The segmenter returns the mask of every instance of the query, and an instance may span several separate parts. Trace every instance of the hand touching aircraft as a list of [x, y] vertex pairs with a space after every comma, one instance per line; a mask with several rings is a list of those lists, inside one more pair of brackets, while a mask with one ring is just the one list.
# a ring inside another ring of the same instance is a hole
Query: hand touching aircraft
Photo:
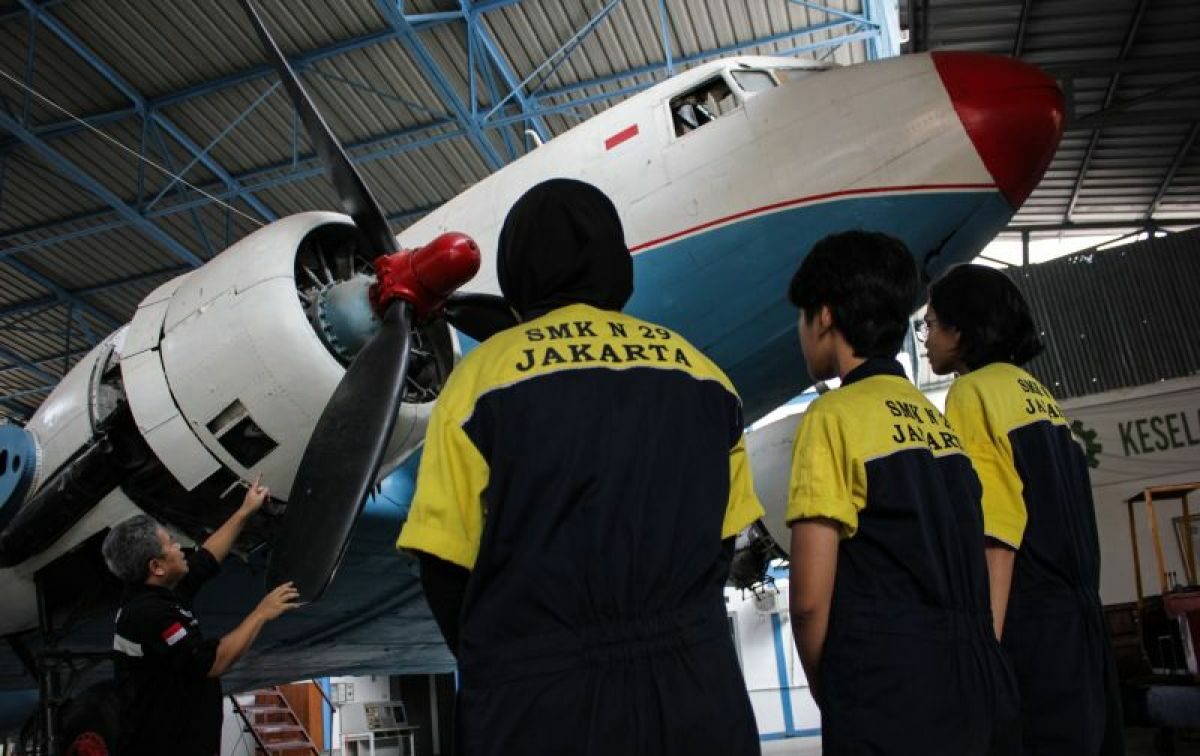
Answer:
[[551, 177], [579, 177], [609, 193], [621, 214], [634, 258], [635, 292], [627, 311], [677, 330], [713, 358], [738, 386], [750, 422], [808, 386], [784, 287], [808, 247], [828, 233], [855, 227], [902, 237], [927, 277], [974, 256], [1004, 226], [1040, 179], [1061, 137], [1064, 104], [1055, 83], [1036, 69], [1008, 58], [940, 51], [844, 68], [791, 58], [735, 57], [703, 64], [627, 99], [536, 149], [461, 194], [396, 236], [261, 24], [256, 24], [338, 189], [345, 214], [314, 211], [283, 218], [247, 236], [203, 266], [164, 284], [144, 299], [131, 320], [76, 364], [24, 428], [0, 425], [0, 628], [14, 652], [0, 652], [0, 686], [24, 702], [36, 681], [20, 660], [42, 646], [38, 602], [59, 643], [75, 648], [108, 648], [115, 591], [97, 552], [107, 527], [142, 510], [182, 536], [200, 542], [241, 500], [240, 482], [262, 477], [279, 505], [248, 526], [226, 571], [197, 605], [211, 633], [242, 615], [269, 582], [296, 579], [310, 605], [273, 623], [227, 681], [231, 688], [332, 673], [441, 671], [453, 666], [424, 605], [411, 567], [392, 547], [407, 507], [426, 421], [454, 360], [478, 340], [514, 321], [498, 295], [494, 256], [500, 224], [512, 202], [534, 184]]

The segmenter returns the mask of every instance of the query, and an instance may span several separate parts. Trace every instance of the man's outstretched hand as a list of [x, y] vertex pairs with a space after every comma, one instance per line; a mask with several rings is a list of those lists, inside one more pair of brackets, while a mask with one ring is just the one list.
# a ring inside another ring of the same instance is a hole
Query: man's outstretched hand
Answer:
[[299, 597], [299, 592], [295, 587], [293, 582], [289, 581], [278, 586], [266, 595], [260, 602], [255, 611], [265, 620], [269, 621], [279, 617], [282, 613], [299, 608], [301, 604], [295, 603]]
[[262, 475], [260, 473], [253, 484], [250, 485], [244, 497], [241, 507], [242, 512], [247, 515], [253, 514], [261, 508], [264, 502], [270, 500], [270, 489], [261, 484]]

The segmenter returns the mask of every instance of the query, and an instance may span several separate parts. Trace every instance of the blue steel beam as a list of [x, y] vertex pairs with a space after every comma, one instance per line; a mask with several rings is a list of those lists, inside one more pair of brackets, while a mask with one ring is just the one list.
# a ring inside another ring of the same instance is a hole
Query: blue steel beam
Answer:
[[436, 61], [420, 39], [416, 30], [405, 16], [397, 4], [398, 0], [376, 0], [376, 6], [385, 19], [400, 36], [407, 48], [423, 68], [423, 72], [432, 82], [442, 101], [450, 107], [459, 125], [467, 134], [485, 161], [493, 171], [502, 167], [505, 163], [482, 129], [478, 121], [472, 114]]
[[[123, 227], [125, 220], [109, 221], [98, 225], [61, 233], [48, 238], [22, 243], [16, 240], [32, 234], [42, 234], [63, 225], [71, 225], [111, 217], [110, 211], [101, 210], [79, 214], [5, 232], [0, 235], [0, 243], [7, 243], [0, 251], [0, 257], [75, 239], [83, 238]], [[614, 82], [664, 70], [664, 64], [659, 63], [608, 75], [539, 93], [535, 112], [541, 116], [567, 112], [572, 108], [626, 96], [651, 86], [654, 82], [636, 84], [613, 91], [575, 99], [568, 103], [550, 105], [545, 100]], [[692, 63], [713, 57], [804, 36], [856, 22], [843, 20], [771, 35], [675, 59], [677, 65]], [[256, 183], [261, 177], [291, 168], [293, 164], [290, 159], [235, 176], [238, 181], [257, 191], [305, 180], [321, 174], [321, 168], [315, 167], [291, 172]], [[454, 121], [437, 121], [395, 132], [390, 132], [347, 145], [348, 152], [371, 149], [398, 139], [414, 137], [452, 125]], [[351, 155], [352, 162], [360, 164], [421, 148], [446, 139], [461, 136], [465, 133], [458, 130], [366, 154]], [[797, 47], [792, 52], [819, 49], [871, 38], [878, 30], [848, 34]], [[188, 202], [157, 209], [145, 216], [151, 218], [170, 216], [210, 202], [207, 198], [196, 198]], [[526, 115], [485, 122], [484, 128], [505, 127], [524, 120]], [[230, 195], [210, 185], [201, 187], [224, 199]], [[301, 165], [310, 164], [315, 158], [311, 155], [301, 157]]]
[[[42, 297], [8, 304], [0, 307], [0, 319], [14, 316], [60, 304], [73, 304], [86, 307], [83, 297], [97, 294], [154, 279], [177, 275], [193, 270], [193, 266], [183, 265], [164, 268], [130, 276], [85, 288], [62, 292], [63, 296]], [[405, 210], [387, 215], [387, 220], [391, 223], [401, 223], [426, 214], [434, 210], [436, 206], [429, 205]], [[107, 315], [105, 319], [114, 329], [121, 323]], [[322, 169], [313, 170], [314, 175], [320, 174]], [[8, 325], [0, 322], [0, 331]]]
[[[64, 334], [61, 329], [54, 329], [21, 324], [17, 325], [9, 324], [5, 324], [0, 327], [4, 333], [21, 333], [44, 336], [60, 337]], [[68, 321], [68, 332], [72, 327], [70, 318]]]
[[8, 257], [1, 262], [51, 292], [60, 302], [77, 306], [89, 312], [111, 327], [120, 326], [120, 321], [110, 314], [81, 299], [75, 297], [49, 278], [16, 259]]
[[[189, 213], [195, 235], [201, 242], [208, 257], [214, 256], [215, 252], [208, 237], [204, 226], [200, 219], [198, 210], [194, 210]], [[158, 147], [160, 157], [170, 174], [178, 174], [170, 152], [164, 140], [160, 129], [152, 129], [152, 135]], [[186, 193], [182, 184], [172, 181], [149, 203], [138, 209], [140, 215], [144, 216], [144, 212], [148, 209], [173, 186], [175, 187], [180, 201], [186, 201]]]
[[[56, 383], [60, 380], [60, 376], [54, 375], [46, 371], [19, 354], [0, 344], [0, 357], [8, 362], [12, 366], [20, 369], [50, 383]], [[55, 359], [60, 358], [56, 354]]]
[[[861, 14], [857, 14], [840, 9], [832, 8], [822, 4], [808, 0], [790, 0], [791, 3], [798, 5], [849, 21], [867, 25], [875, 25], [865, 12]], [[873, 0], [864, 0], [864, 3], [868, 3]], [[866, 11], [866, 5], [864, 5], [864, 11]]]
[[10, 402], [14, 400], [22, 398], [26, 396], [43, 394], [52, 391], [57, 384], [51, 384], [29, 389], [24, 389], [3, 395], [0, 399]]
[[76, 305], [73, 303], [68, 306], [68, 326], [65, 350], [70, 352], [71, 344], [71, 325], [78, 325], [83, 332], [89, 344], [94, 344], [98, 342], [99, 338], [89, 323], [78, 313]]
[[1192, 123], [1192, 127], [1179, 146], [1172, 161], [1158, 187], [1152, 200], [1144, 213], [1143, 218], [1147, 222], [1151, 221], [1160, 204], [1164, 198], [1175, 177], [1200, 134], [1200, 121]]
[[[89, 287], [67, 291], [61, 289], [61, 296], [42, 297], [13, 303], [0, 307], [0, 318], [22, 315], [28, 312], [61, 304], [73, 304], [78, 307], [90, 308], [82, 298], [150, 280], [179, 275], [194, 269], [192, 265], [179, 265], [155, 270], [118, 279]], [[434, 210], [437, 206], [428, 205], [389, 214], [386, 219], [392, 223], [401, 223], [426, 214]], [[120, 325], [119, 321], [104, 313], [97, 313], [114, 329]], [[0, 323], [0, 331], [8, 325]], [[320, 168], [313, 173], [320, 173]]]
[[[620, 89], [575, 99], [556, 105], [539, 105], [539, 112], [549, 115], [569, 112], [581, 106], [629, 96], [654, 86], [658, 81], [650, 81], [629, 85]], [[789, 53], [802, 52], [836, 46], [847, 42], [867, 40], [877, 35], [878, 31], [863, 31], [828, 40], [802, 45], [788, 51]], [[488, 121], [490, 126], [507, 126], [524, 120], [525, 115], [515, 115]], [[552, 95], [545, 95], [546, 99]]]
[[547, 71], [542, 74], [533, 88], [535, 94], [545, 84], [570, 57], [583, 41], [593, 33], [601, 21], [606, 18], [621, 0], [610, 0], [565, 44], [551, 56], [558, 55], [559, 59]]
[[[57, 367], [65, 357], [69, 359], [83, 355], [94, 349], [94, 344], [73, 348], [69, 351], [54, 354], [46, 357], [36, 358], [25, 361], [39, 368], [43, 368], [47, 366]], [[20, 364], [11, 364], [6, 366], [0, 366], [0, 376], [21, 372], [26, 369]]]
[[[163, 158], [168, 164], [169, 170], [174, 174], [171, 179], [143, 209], [148, 210], [173, 187], [180, 184], [183, 176], [198, 162], [202, 162], [209, 157], [208, 153], [235, 128], [248, 117], [268, 98], [278, 89], [282, 82], [276, 82], [259, 95], [237, 116], [222, 129], [200, 153], [195, 155], [191, 162], [178, 171], [170, 164], [171, 156], [159, 139]], [[236, 179], [228, 178], [232, 183], [229, 188], [239, 189]], [[144, 167], [145, 163], [141, 161], [138, 167]], [[269, 221], [276, 219], [273, 214]]]
[[177, 258], [197, 266], [201, 265], [203, 261], [160, 228], [140, 215], [117, 196], [54, 149], [37, 138], [27, 129], [7, 114], [0, 112], [0, 127], [7, 130], [24, 143], [68, 179], [90, 192], [114, 209], [125, 221], [162, 246]]
[[[649, 81], [629, 85], [613, 91], [603, 92], [580, 98], [575, 98], [557, 105], [539, 105], [539, 112], [547, 115], [552, 114], [572, 113], [578, 107], [614, 99], [624, 98], [654, 86], [659, 81]], [[868, 40], [878, 35], [878, 31], [872, 30], [851, 33], [830, 39], [798, 46], [783, 53], [792, 54], [837, 46], [850, 42]], [[490, 126], [505, 126], [521, 121], [525, 116], [511, 116], [488, 121]], [[556, 95], [553, 93], [546, 93], [539, 99], [547, 99]], [[701, 60], [707, 54], [701, 54], [693, 57]], [[611, 83], [611, 77], [603, 77], [606, 83]]]
[[[22, 252], [26, 252], [65, 241], [76, 240], [124, 227], [128, 222], [120, 219], [24, 243], [11, 243], [14, 238], [51, 231], [58, 226], [103, 218], [111, 215], [110, 211], [93, 211], [14, 230], [0, 236], [0, 259]], [[299, 165], [306, 167], [290, 170], [294, 164], [290, 159], [239, 175], [237, 179], [256, 192], [290, 184], [324, 175], [324, 170], [315, 154], [309, 154], [301, 158]], [[351, 162], [357, 165], [371, 162], [423, 148], [433, 144], [464, 136], [464, 131], [455, 130], [426, 136], [417, 141], [389, 146], [366, 153], [350, 156]], [[364, 139], [346, 146], [347, 152], [373, 148], [396, 140], [420, 135], [455, 125], [452, 120], [444, 120]], [[211, 199], [201, 196], [182, 203], [156, 209], [144, 216], [147, 220], [185, 212], [209, 204]], [[224, 192], [212, 185], [212, 194], [222, 200], [231, 196], [228, 191]]]
[[670, 33], [668, 16], [668, 12], [666, 6], [666, 0], [659, 0], [659, 15], [661, 40], [665, 57], [666, 69], [668, 76], [674, 75], [673, 51], [670, 39]]
[[[1063, 223], [1071, 223], [1074, 209], [1080, 197], [1084, 181], [1100, 139], [1101, 129], [1097, 127], [1091, 129], [1089, 142], [1082, 157], [1063, 217]], [[1117, 61], [1123, 61], [1129, 56], [1150, 0], [1138, 0], [1117, 57]], [[1121, 71], [1116, 71], [1111, 76], [1099, 111], [1107, 110], [1113, 103], [1121, 75]]]
[[384, 91], [365, 82], [352, 80], [330, 72], [310, 69], [311, 73], [325, 79], [343, 84], [351, 88], [366, 92], [383, 99], [398, 102], [415, 111], [421, 111], [433, 117], [446, 117], [442, 114], [420, 103], [398, 95], [393, 92]]
[[877, 60], [898, 56], [900, 52], [900, 34], [898, 8], [895, 0], [863, 0], [863, 13], [870, 24], [879, 30], [879, 35], [867, 41], [868, 59]]
[[[222, 90], [274, 75], [274, 70], [270, 65], [262, 64], [147, 99], [146, 104], [148, 110], [157, 111], [170, 106], [206, 96]], [[300, 69], [320, 61], [336, 57], [361, 49], [388, 43], [401, 37], [397, 30], [389, 28], [361, 36], [340, 41], [289, 58], [295, 68]], [[450, 11], [442, 13], [407, 16], [413, 29], [418, 31], [464, 21], [462, 11]], [[40, 137], [49, 142], [85, 129], [75, 120], [68, 120], [39, 126], [33, 130]], [[110, 111], [83, 116], [81, 120], [96, 127], [134, 117], [139, 114], [136, 108], [124, 107]], [[480, 0], [471, 6], [478, 15], [516, 4], [521, 0]], [[6, 153], [20, 144], [15, 140], [0, 141], [0, 154]], [[868, 22], [864, 17], [847, 14], [847, 21]], [[810, 4], [821, 10], [831, 10], [815, 4]], [[799, 29], [796, 34], [810, 33]], [[751, 46], [765, 43], [757, 40]]]
[[523, 93], [523, 83], [518, 78], [481, 19], [478, 11], [473, 8], [468, 0], [463, 0], [464, 10], [468, 12], [468, 35], [474, 35], [511, 92], [508, 96], [517, 101], [523, 113], [530, 114], [529, 120], [542, 143], [548, 141], [552, 136], [543, 119], [535, 114], [536, 105]]
[[6, 411], [5, 415], [11, 419], [15, 419], [19, 421], [27, 421], [31, 415], [28, 409], [20, 405], [16, 404], [14, 400], [9, 400], [0, 396], [0, 403]]
[[131, 101], [142, 117], [150, 119], [214, 174], [218, 177], [244, 201], [268, 221], [274, 221], [277, 216], [260, 200], [242, 189], [230, 174], [204, 150], [160, 112], [148, 108], [144, 97], [79, 39], [50, 14], [42, 12], [38, 5], [31, 0], [19, 0], [22, 4], [37, 21], [70, 47], [105, 79]]
[[[487, 59], [476, 64], [487, 88], [492, 103], [496, 103], [488, 112], [488, 116], [502, 108], [505, 101], [501, 94], [496, 80], [495, 67], [488, 65]], [[510, 160], [515, 160], [517, 156], [510, 129], [500, 129], [499, 133], [507, 151]], [[481, 43], [469, 36], [467, 44], [473, 44], [477, 47], [482, 47]], [[478, 123], [480, 119], [477, 111], [472, 111], [472, 117]], [[467, 35], [471, 35], [470, 30]]]
[[18, 324], [23, 323], [49, 311], [60, 305], [61, 301], [54, 297], [45, 297], [38, 300], [29, 300], [18, 303], [22, 307], [10, 306], [13, 310], [6, 312], [0, 312], [0, 318], [5, 322], [0, 322], [0, 330], [6, 329]]
[[[151, 111], [158, 111], [170, 106], [208, 95], [221, 90], [275, 75], [275, 70], [269, 63], [253, 67], [145, 100], [146, 108]], [[339, 56], [356, 50], [398, 40], [399, 34], [391, 29], [341, 41], [289, 59], [295, 69], [301, 69], [319, 61]], [[34, 132], [40, 137], [49, 141], [82, 131], [85, 127], [72, 119], [39, 126]], [[85, 116], [80, 120], [97, 127], [140, 115], [137, 108], [127, 107]], [[13, 140], [0, 142], [0, 152], [6, 152], [20, 144]], [[416, 28], [426, 28], [437, 24], [426, 24]]]
[[[776, 54], [784, 57], [825, 48], [835, 48], [843, 44], [860, 41], [869, 41], [878, 37], [880, 32], [875, 29], [864, 31], [852, 31], [834, 39], [800, 45], [780, 51]], [[828, 53], [819, 60], [824, 60], [828, 58]]]
[[[843, 19], [814, 25], [786, 32], [782, 32], [691, 54], [674, 59], [675, 65], [684, 65], [722, 56], [765, 45], [785, 41], [844, 26], [861, 24], [859, 20]], [[548, 90], [535, 92], [539, 100], [564, 96], [578, 91], [664, 70], [664, 63], [660, 62], [641, 66]], [[810, 50], [839, 45], [878, 34], [878, 30], [832, 38], [794, 48], [795, 51]]]
[[[36, 34], [38, 26], [36, 19], [30, 16], [28, 23], [29, 28], [26, 49], [26, 59], [24, 71], [24, 81], [31, 84], [34, 79], [34, 73], [36, 50]], [[22, 96], [21, 120], [23, 124], [29, 125], [32, 104], [32, 89], [26, 89]]]
[[522, 0], [480, 0], [474, 4], [473, 8], [476, 13], [484, 13], [519, 4]]

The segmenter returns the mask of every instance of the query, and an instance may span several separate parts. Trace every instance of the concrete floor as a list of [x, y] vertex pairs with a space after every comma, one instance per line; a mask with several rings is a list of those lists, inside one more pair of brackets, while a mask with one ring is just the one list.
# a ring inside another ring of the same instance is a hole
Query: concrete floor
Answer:
[[[809, 737], [765, 742], [762, 748], [763, 756], [821, 756], [820, 737]], [[1127, 756], [1155, 756], [1153, 745], [1154, 730], [1142, 728], [1130, 728], [1126, 730]], [[1176, 745], [1175, 756], [1200, 756], [1200, 735], [1194, 734], [1189, 737], [1176, 736]]]

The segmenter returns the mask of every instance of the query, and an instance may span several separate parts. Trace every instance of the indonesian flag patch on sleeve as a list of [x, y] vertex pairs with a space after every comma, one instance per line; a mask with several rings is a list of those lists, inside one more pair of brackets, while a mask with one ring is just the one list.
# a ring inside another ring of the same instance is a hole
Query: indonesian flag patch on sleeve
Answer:
[[172, 646], [185, 638], [187, 634], [187, 631], [180, 622], [176, 622], [162, 632], [162, 636], [168, 646]]

